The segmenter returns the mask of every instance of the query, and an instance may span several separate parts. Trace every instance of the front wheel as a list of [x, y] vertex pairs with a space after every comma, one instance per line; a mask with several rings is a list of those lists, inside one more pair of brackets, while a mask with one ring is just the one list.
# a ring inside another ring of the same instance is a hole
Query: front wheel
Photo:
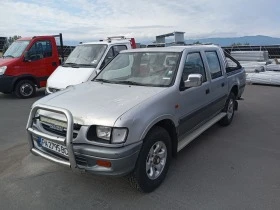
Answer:
[[136, 164], [135, 168], [133, 172], [129, 177], [130, 183], [133, 187], [140, 191], [145, 192], [150, 192], [156, 189], [164, 180], [168, 170], [171, 156], [171, 141], [170, 137], [168, 133], [164, 128], [160, 127], [154, 127], [147, 135], [145, 139]]
[[17, 97], [20, 98], [29, 98], [34, 96], [36, 92], [36, 88], [34, 83], [32, 81], [28, 80], [22, 80], [20, 81], [16, 84], [14, 92]]
[[223, 126], [227, 126], [227, 125], [231, 124], [232, 121], [234, 116], [235, 111], [235, 107], [236, 99], [235, 95], [231, 92], [226, 102], [225, 106], [223, 110], [223, 112], [226, 112], [226, 116], [219, 121], [219, 124]]

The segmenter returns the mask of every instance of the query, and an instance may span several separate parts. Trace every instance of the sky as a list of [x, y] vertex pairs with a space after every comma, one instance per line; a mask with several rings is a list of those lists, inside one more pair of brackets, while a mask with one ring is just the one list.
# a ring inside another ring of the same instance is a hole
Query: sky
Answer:
[[175, 31], [184, 31], [186, 39], [192, 39], [218, 37], [233, 37], [253, 35], [264, 35], [276, 37], [280, 37], [279, 22], [280, 24], [280, 8], [278, 0], [140, 0], [28, 0], [0, 0], [0, 36], [11, 36], [15, 35], [26, 36], [45, 35], [63, 33], [64, 40], [80, 42], [98, 40], [108, 36], [123, 35], [129, 37], [135, 37], [137, 41], [156, 40], [154, 36]]

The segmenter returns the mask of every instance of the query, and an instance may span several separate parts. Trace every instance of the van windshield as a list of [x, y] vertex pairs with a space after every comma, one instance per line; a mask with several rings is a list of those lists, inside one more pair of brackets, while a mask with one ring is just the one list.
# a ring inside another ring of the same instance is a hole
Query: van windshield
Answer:
[[82, 66], [97, 67], [98, 64], [103, 55], [104, 54], [107, 47], [107, 45], [103, 44], [85, 44], [83, 45], [79, 45], [74, 49], [65, 62], [63, 66], [65, 67], [70, 66], [75, 66], [77, 67]]
[[16, 41], [11, 44], [11, 45], [6, 51], [3, 56], [3, 58], [9, 58], [7, 57], [13, 58], [17, 58], [21, 56], [26, 48], [29, 44], [30, 41]]
[[176, 76], [178, 64], [180, 59], [180, 53], [174, 52], [130, 52], [126, 53], [121, 53], [114, 58], [102, 71], [93, 81], [108, 83], [125, 84], [132, 85], [145, 86], [162, 87], [166, 87], [171, 86]]

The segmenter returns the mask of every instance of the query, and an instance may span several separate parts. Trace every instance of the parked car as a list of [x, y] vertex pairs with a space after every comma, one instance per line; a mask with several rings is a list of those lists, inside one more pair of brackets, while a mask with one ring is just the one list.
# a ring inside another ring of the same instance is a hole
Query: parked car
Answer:
[[[59, 37], [61, 42], [60, 44], [63, 45], [62, 40], [62, 34], [52, 36], [38, 36], [21, 38], [12, 43], [12, 45], [7, 49], [2, 58], [0, 58], [0, 92], [7, 94], [14, 93], [19, 98], [28, 98], [34, 96], [36, 92], [36, 88], [45, 87], [47, 79], [60, 64], [60, 59], [58, 49], [56, 44], [55, 37]], [[63, 60], [63, 54], [62, 57]]]
[[88, 81], [92, 80], [102, 68], [108, 64], [120, 51], [128, 49], [136, 48], [135, 38], [130, 38], [128, 39], [122, 36], [118, 36], [116, 37], [109, 37], [105, 40], [101, 40], [97, 42], [93, 42], [83, 43], [79, 44], [72, 52], [67, 59], [63, 65], [59, 66], [49, 78], [47, 82], [46, 95], [66, 88], [70, 86], [79, 84]]
[[132, 186], [144, 192], [150, 192], [157, 188], [163, 181], [167, 173], [171, 158], [203, 132], [217, 122], [224, 126], [230, 125], [238, 106], [236, 99], [240, 98], [245, 88], [245, 72], [238, 62], [230, 57], [226, 57], [221, 48], [213, 45], [199, 45], [161, 48], [145, 48], [121, 51], [92, 81], [71, 87], [43, 98], [33, 104], [27, 124], [28, 138], [31, 152], [54, 162], [79, 170], [101, 175], [111, 175], [122, 176], [129, 174]]

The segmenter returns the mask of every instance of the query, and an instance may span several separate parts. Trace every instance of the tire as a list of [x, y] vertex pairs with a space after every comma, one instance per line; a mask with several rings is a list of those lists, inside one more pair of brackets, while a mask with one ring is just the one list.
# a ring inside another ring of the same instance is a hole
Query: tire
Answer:
[[30, 98], [34, 96], [35, 96], [36, 92], [35, 84], [32, 81], [28, 80], [22, 80], [18, 82], [15, 87], [14, 94], [15, 92], [16, 97], [24, 99], [26, 98]]
[[[131, 186], [139, 191], [148, 193], [156, 189], [164, 180], [168, 170], [170, 162], [171, 156], [171, 139], [168, 133], [164, 128], [156, 126], [148, 133], [145, 139], [136, 164], [134, 171], [130, 174], [129, 179]], [[157, 148], [161, 148], [158, 151]], [[151, 156], [153, 153], [154, 157]], [[157, 155], [160, 154], [160, 156]]]
[[227, 126], [230, 125], [233, 119], [235, 111], [235, 106], [236, 96], [231, 92], [227, 100], [224, 108], [223, 111], [224, 112], [226, 113], [226, 116], [219, 121], [219, 124], [223, 126]]

